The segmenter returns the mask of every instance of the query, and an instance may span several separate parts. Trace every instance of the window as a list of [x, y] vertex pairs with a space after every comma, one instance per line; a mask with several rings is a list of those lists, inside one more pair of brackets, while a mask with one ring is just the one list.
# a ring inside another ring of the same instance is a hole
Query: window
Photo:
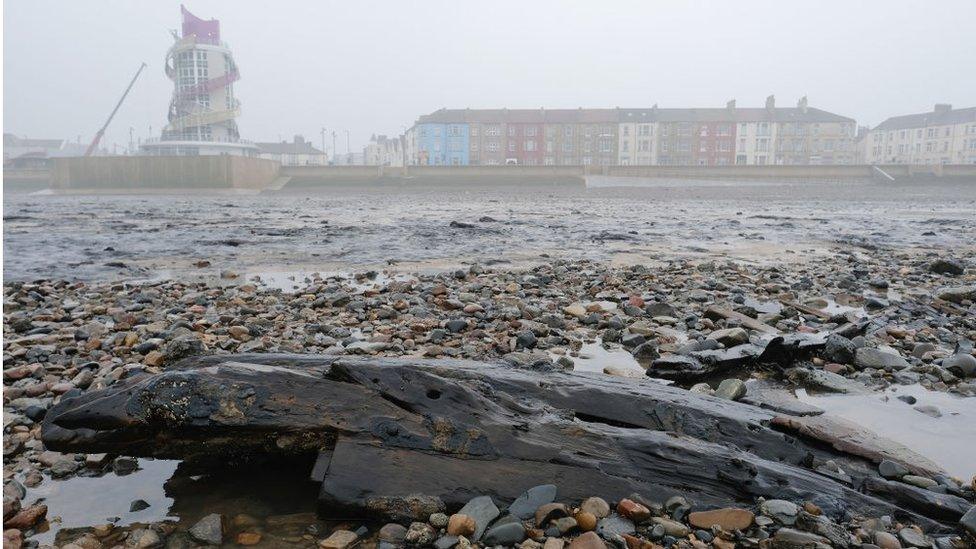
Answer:
[[624, 126], [623, 127], [623, 135], [625, 136], [629, 136], [630, 134], [630, 127], [626, 125]]
[[746, 139], [744, 138], [740, 138], [738, 147], [740, 150], [744, 150], [746, 147]]
[[568, 125], [564, 127], [564, 136], [568, 138], [573, 136], [573, 127]]
[[470, 126], [470, 130], [469, 132], [472, 137], [477, 137], [479, 134], [479, 127], [476, 125], [472, 125]]
[[946, 127], [944, 131], [944, 136], [947, 137], [951, 135], [951, 129], [950, 127]]
[[515, 152], [516, 148], [516, 144], [514, 141], [510, 141], [508, 144], [508, 151], [511, 152]]
[[722, 136], [729, 136], [731, 133], [731, 126], [726, 124], [718, 125], [717, 131], [717, 135]]
[[434, 151], [436, 152], [440, 152], [441, 150], [441, 146], [440, 142], [435, 142], [434, 145]]
[[629, 152], [629, 141], [623, 141], [621, 150], [624, 152]]
[[433, 135], [436, 137], [440, 137], [441, 135], [441, 128], [439, 127], [435, 127], [433, 130]]
[[533, 137], [536, 136], [537, 132], [537, 128], [533, 126], [526, 127], [525, 134], [525, 135], [529, 137]]
[[534, 152], [536, 149], [536, 141], [532, 140], [528, 140], [523, 143], [523, 150], [527, 152]]
[[567, 141], [562, 143], [562, 151], [565, 153], [571, 153], [573, 148], [572, 143]]
[[747, 135], [748, 131], [748, 124], [746, 123], [740, 123], [738, 133], [742, 135]]
[[489, 141], [486, 147], [488, 152], [497, 152], [499, 149], [498, 142], [496, 141]]
[[550, 156], [546, 156], [544, 160], [544, 164], [548, 166], [554, 165], [554, 158]]
[[766, 122], [759, 123], [757, 135], [766, 136], [770, 135], [769, 128], [769, 124]]
[[490, 126], [486, 131], [486, 135], [490, 136], [494, 136], [496, 137], [501, 135], [501, 131], [499, 127], [497, 126]]
[[926, 133], [926, 137], [929, 138], [933, 138], [936, 136], [935, 133], [935, 128], [928, 128]]
[[514, 126], [509, 126], [508, 130], [508, 134], [511, 138], [512, 137], [516, 136], [516, 127]]
[[462, 135], [460, 127], [452, 125], [448, 129], [448, 135], [451, 136], [458, 136]]
[[546, 152], [550, 154], [554, 152], [554, 145], [553, 141], [547, 141], [546, 144]]

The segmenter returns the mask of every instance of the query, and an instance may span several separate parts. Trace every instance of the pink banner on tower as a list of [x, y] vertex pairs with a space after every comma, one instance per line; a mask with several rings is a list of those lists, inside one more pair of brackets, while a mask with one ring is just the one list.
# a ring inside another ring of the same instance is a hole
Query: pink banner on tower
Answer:
[[181, 9], [183, 19], [182, 26], [182, 35], [184, 38], [191, 35], [195, 35], [198, 42], [213, 44], [220, 44], [220, 38], [219, 21], [215, 19], [205, 20], [197, 17], [187, 10], [182, 4]]

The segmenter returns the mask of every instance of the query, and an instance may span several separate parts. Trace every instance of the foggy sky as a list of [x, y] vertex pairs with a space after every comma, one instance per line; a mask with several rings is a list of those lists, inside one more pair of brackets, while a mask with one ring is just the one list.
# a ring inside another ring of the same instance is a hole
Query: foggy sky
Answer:
[[[536, 0], [369, 2], [186, 0], [187, 7], [199, 17], [220, 19], [222, 39], [230, 44], [242, 75], [234, 90], [244, 112], [238, 122], [243, 138], [258, 141], [289, 139], [298, 132], [320, 145], [320, 128], [339, 131], [338, 152], [345, 152], [345, 129], [350, 131], [354, 152], [374, 133], [399, 134], [420, 115], [441, 108], [507, 108], [646, 107], [718, 107], [734, 97], [740, 107], [761, 106], [767, 94], [775, 94], [778, 106], [791, 106], [804, 94], [810, 105], [855, 118], [859, 124], [874, 125], [891, 115], [928, 111], [938, 101], [959, 107], [976, 106], [976, 2], [969, 0], [929, 2], [865, 1], [564, 2]], [[163, 57], [173, 41], [167, 30], [180, 27], [179, 1], [4, 0], [3, 131], [33, 137], [91, 140], [141, 62], [149, 64], [106, 134], [103, 145], [126, 147], [130, 125], [137, 137], [157, 136], [165, 121], [172, 85], [163, 72]]]

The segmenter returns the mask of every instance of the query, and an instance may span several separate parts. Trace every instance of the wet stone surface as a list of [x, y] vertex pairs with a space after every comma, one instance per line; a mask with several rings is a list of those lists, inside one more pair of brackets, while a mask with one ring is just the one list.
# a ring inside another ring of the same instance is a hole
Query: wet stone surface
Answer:
[[[581, 384], [591, 376], [625, 377], [636, 383], [666, 383], [726, 402], [806, 420], [827, 416], [848, 419], [905, 445], [945, 470], [916, 481], [882, 466], [889, 490], [972, 501], [972, 466], [964, 445], [974, 437], [976, 390], [972, 342], [976, 340], [976, 226], [969, 191], [939, 187], [872, 199], [873, 189], [789, 187], [796, 199], [782, 200], [783, 186], [692, 186], [678, 195], [674, 188], [577, 190], [533, 199], [507, 191], [417, 191], [395, 198], [378, 193], [342, 192], [332, 196], [212, 197], [5, 197], [4, 376], [4, 515], [19, 528], [5, 528], [5, 540], [64, 544], [85, 537], [84, 546], [191, 544], [191, 528], [210, 514], [220, 514], [224, 545], [315, 546], [338, 529], [372, 541], [382, 525], [316, 517], [316, 484], [305, 482], [313, 466], [269, 469], [260, 474], [191, 470], [174, 462], [100, 454], [59, 454], [43, 447], [39, 426], [55, 403], [142, 375], [164, 372], [181, 358], [203, 354], [293, 352], [345, 356], [492, 359], [539, 372], [577, 372]], [[791, 516], [783, 505], [753, 500], [746, 510], [757, 518], [744, 535], [710, 531], [688, 523], [688, 512], [711, 510], [693, 504], [674, 515], [655, 500], [639, 501], [657, 520], [631, 527], [616, 513], [618, 501], [586, 504], [562, 500], [575, 523], [529, 524], [497, 531], [498, 541], [541, 545], [633, 542], [628, 535], [660, 546], [693, 539], [720, 548], [768, 537], [781, 543], [836, 543], [838, 529], [858, 543], [891, 537], [904, 545], [938, 541], [956, 533], [918, 534], [891, 517], [855, 517], [841, 524], [821, 525], [798, 500]], [[505, 517], [505, 502], [483, 502], [469, 510], [477, 531], [454, 539], [435, 525], [432, 540], [467, 547]], [[818, 463], [810, 471], [838, 480], [850, 475], [837, 463]], [[811, 348], [769, 343], [776, 337], [821, 338]], [[638, 233], [626, 241], [602, 238], [624, 226]], [[262, 479], [292, 488], [265, 493]], [[596, 533], [582, 535], [581, 526], [593, 522]], [[216, 534], [213, 519], [198, 534]], [[450, 220], [470, 221], [474, 228], [449, 225]], [[759, 212], [755, 199], [774, 196]], [[402, 538], [406, 533], [390, 526], [385, 532]], [[354, 539], [341, 533], [330, 544]]]

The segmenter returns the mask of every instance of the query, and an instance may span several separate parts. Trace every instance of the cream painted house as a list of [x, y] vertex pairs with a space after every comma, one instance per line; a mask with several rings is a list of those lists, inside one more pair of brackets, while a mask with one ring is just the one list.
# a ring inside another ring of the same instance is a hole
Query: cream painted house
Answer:
[[621, 110], [618, 115], [618, 165], [632, 165], [643, 166], [656, 164], [657, 158], [656, 143], [657, 125], [655, 121], [656, 109], [631, 109]]
[[328, 164], [328, 159], [326, 153], [316, 148], [300, 135], [295, 135], [293, 142], [274, 142], [254, 143], [258, 148], [260, 158], [275, 160], [284, 166], [319, 166]]
[[976, 107], [953, 110], [949, 104], [936, 104], [932, 112], [892, 117], [867, 132], [860, 144], [865, 163], [873, 164], [976, 164]]

